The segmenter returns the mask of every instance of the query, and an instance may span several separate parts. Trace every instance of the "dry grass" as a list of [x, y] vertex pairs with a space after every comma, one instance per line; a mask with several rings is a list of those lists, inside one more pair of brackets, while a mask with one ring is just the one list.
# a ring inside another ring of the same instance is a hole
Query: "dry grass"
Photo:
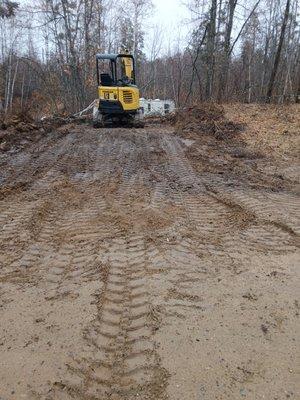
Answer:
[[230, 120], [247, 125], [246, 133], [243, 135], [245, 140], [251, 147], [263, 152], [282, 157], [282, 156], [297, 157], [299, 152], [300, 140], [300, 105], [279, 105], [241, 104], [229, 104], [224, 106], [227, 116]]

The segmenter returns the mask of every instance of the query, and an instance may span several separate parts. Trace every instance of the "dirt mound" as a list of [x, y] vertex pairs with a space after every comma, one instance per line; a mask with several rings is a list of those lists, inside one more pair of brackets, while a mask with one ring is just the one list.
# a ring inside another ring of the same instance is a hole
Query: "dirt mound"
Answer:
[[13, 114], [3, 115], [0, 116], [0, 152], [3, 152], [18, 148], [23, 148], [29, 141], [36, 140], [37, 134], [39, 130], [39, 127], [30, 114], [30, 113], [24, 111], [22, 112], [20, 111]]
[[223, 107], [212, 103], [203, 103], [183, 110], [178, 111], [175, 117], [175, 123], [176, 131], [194, 136], [199, 134], [212, 136], [219, 140], [225, 140], [233, 137], [243, 130], [243, 124], [235, 123], [227, 119], [225, 115], [225, 111]]
[[10, 115], [5, 118], [3, 116], [1, 119], [1, 128], [2, 130], [6, 130], [10, 128], [13, 129], [18, 132], [28, 132], [34, 130], [38, 128], [33, 119], [30, 115], [24, 112], [20, 112], [13, 115]]
[[15, 114], [4, 117], [5, 116], [0, 117], [0, 152], [4, 152], [12, 150], [15, 151], [19, 151], [31, 142], [36, 142], [46, 134], [55, 131], [59, 134], [65, 134], [69, 133], [68, 126], [74, 122], [78, 124], [89, 122], [85, 118], [81, 117], [80, 118], [57, 116], [46, 117], [37, 121], [32, 118], [29, 113], [24, 112], [20, 112]]
[[[229, 180], [235, 177], [241, 187], [250, 188], [264, 189], [276, 192], [283, 190], [293, 190], [296, 171], [293, 169], [287, 170], [288, 176], [284, 179], [282, 174], [275, 170], [271, 169], [267, 166], [274, 163], [274, 157], [278, 158], [275, 151], [269, 151], [270, 148], [277, 150], [277, 145], [279, 141], [274, 133], [275, 116], [270, 124], [267, 117], [273, 109], [256, 106], [240, 106], [235, 115], [232, 111], [234, 106], [230, 107], [230, 114], [227, 110], [228, 106], [223, 107], [215, 104], [202, 104], [185, 110], [177, 114], [177, 120], [175, 124], [176, 133], [181, 137], [186, 145], [185, 154], [197, 172], [204, 174], [214, 174]], [[280, 129], [283, 133], [287, 129], [297, 131], [291, 124], [290, 119], [285, 118], [286, 123], [281, 123]], [[255, 123], [251, 121], [251, 108], [255, 117], [254, 111], [258, 110]], [[286, 159], [279, 159], [276, 163], [288, 162], [289, 153], [285, 152]], [[288, 142], [286, 134], [280, 134], [281, 141]], [[263, 124], [258, 123], [260, 119], [269, 125], [267, 132]], [[288, 143], [284, 143], [285, 149], [288, 147]], [[289, 167], [282, 165], [283, 170]], [[295, 143], [294, 134], [291, 139]], [[191, 141], [185, 142], [185, 139], [191, 139]], [[250, 128], [252, 124], [256, 130]]]

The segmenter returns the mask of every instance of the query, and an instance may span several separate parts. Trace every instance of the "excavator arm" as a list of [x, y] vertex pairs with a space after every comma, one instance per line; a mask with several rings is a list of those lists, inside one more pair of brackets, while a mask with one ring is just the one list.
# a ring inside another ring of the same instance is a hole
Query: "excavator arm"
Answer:
[[123, 66], [125, 73], [126, 76], [132, 80], [134, 80], [134, 72], [133, 63], [133, 59], [129, 57], [123, 57], [121, 58]]

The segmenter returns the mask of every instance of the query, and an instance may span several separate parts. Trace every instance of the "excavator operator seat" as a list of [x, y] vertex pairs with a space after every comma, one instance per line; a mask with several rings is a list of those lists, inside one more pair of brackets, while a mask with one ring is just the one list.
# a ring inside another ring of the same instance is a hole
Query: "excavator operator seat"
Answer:
[[113, 86], [113, 81], [111, 77], [108, 73], [101, 73], [100, 76], [100, 81], [103, 87], [104, 86]]

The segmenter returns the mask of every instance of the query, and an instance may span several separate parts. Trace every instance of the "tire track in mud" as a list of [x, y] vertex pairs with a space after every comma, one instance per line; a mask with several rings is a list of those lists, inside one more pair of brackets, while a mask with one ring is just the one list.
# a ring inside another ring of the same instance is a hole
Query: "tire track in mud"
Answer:
[[[291, 217], [287, 220], [280, 217], [284, 214], [281, 209], [286, 206], [285, 195], [278, 195], [277, 201], [278, 209], [266, 194], [260, 201], [251, 194], [245, 194], [235, 189], [229, 189], [219, 178], [214, 182], [209, 181], [203, 176], [197, 176], [184, 155], [182, 146], [178, 138], [165, 137], [173, 172], [179, 176], [180, 182], [186, 182], [195, 194], [185, 196], [185, 201], [191, 217], [191, 221], [195, 223], [197, 231], [204, 229], [203, 236], [212, 234], [214, 237], [222, 235], [222, 241], [228, 246], [239, 247], [240, 243], [247, 248], [252, 243], [253, 250], [258, 250], [285, 251], [299, 245], [298, 236], [298, 223], [294, 227], [292, 221], [299, 206], [295, 200], [288, 211]], [[236, 235], [236, 228], [242, 227], [247, 231]]]
[[265, 250], [279, 253], [289, 251], [299, 246], [299, 235], [293, 226], [294, 224], [290, 218], [286, 219], [281, 217], [283, 214], [280, 209], [286, 205], [283, 198], [281, 206], [275, 207], [271, 203], [267, 204], [271, 200], [266, 196], [261, 202], [257, 201], [251, 193], [238, 195], [236, 192], [226, 191], [227, 188], [217, 189], [210, 187], [212, 195], [217, 201], [226, 206], [234, 213], [249, 221], [245, 228], [242, 237], [246, 243], [252, 242], [255, 250]]
[[144, 239], [140, 236], [133, 236], [125, 238], [121, 236], [103, 244], [103, 250], [106, 255], [103, 262], [99, 264], [99, 271], [103, 285], [102, 289], [95, 295], [95, 304], [97, 308], [97, 314], [90, 326], [85, 329], [84, 336], [93, 353], [92, 357], [85, 359], [75, 358], [69, 366], [69, 380], [60, 382], [55, 389], [55, 396], [62, 392], [72, 398], [85, 399], [112, 398], [116, 400], [135, 399], [137, 395], [150, 399], [164, 399], [164, 391], [167, 381], [167, 372], [162, 368], [153, 335], [157, 327], [157, 322], [151, 315], [151, 307], [145, 279], [147, 271]]
[[290, 234], [298, 237], [300, 233], [300, 222], [299, 213], [300, 209], [299, 202], [299, 197], [290, 193], [289, 194], [283, 193], [260, 193], [254, 190], [249, 193], [245, 193], [240, 190], [229, 190], [227, 187], [222, 190], [224, 198], [228, 197], [233, 199], [233, 202], [241, 205], [239, 206], [254, 212], [262, 221], [264, 220]]
[[[28, 268], [32, 270], [36, 270], [38, 275], [40, 270], [38, 266], [44, 255], [54, 235], [56, 227], [55, 221], [58, 221], [58, 208], [51, 199], [43, 200], [44, 189], [49, 193], [49, 191], [52, 181], [58, 178], [53, 172], [58, 159], [66, 149], [70, 139], [66, 139], [62, 146], [55, 145], [57, 151], [53, 153], [51, 147], [46, 150], [37, 158], [33, 157], [29, 158], [28, 162], [30, 167], [29, 169], [20, 166], [21, 173], [17, 171], [17, 178], [27, 182], [26, 189], [24, 192], [19, 192], [14, 196], [12, 196], [13, 192], [8, 192], [10, 201], [7, 205], [7, 198], [2, 200], [3, 208], [0, 214], [0, 223], [2, 226], [0, 238], [6, 261], [6, 267], [9, 271], [13, 268], [16, 279], [30, 275]], [[38, 174], [30, 174], [34, 170], [39, 170]], [[33, 188], [29, 193], [29, 186]], [[36, 186], [40, 189], [36, 193]], [[46, 160], [50, 161], [48, 166]], [[51, 179], [54, 174], [55, 178]], [[34, 281], [39, 278], [35, 277]]]
[[[40, 181], [40, 190], [42, 187], [42, 182], [45, 181], [45, 187], [51, 182], [55, 182], [56, 176], [54, 172], [57, 165], [74, 142], [74, 136], [70, 135], [59, 138], [56, 142], [52, 139], [47, 139], [42, 147], [37, 144], [33, 151], [28, 154], [26, 159], [24, 160], [21, 154], [8, 160], [8, 165], [6, 169], [10, 172], [4, 175], [4, 182], [9, 183], [4, 186], [3, 198], [31, 190], [31, 188], [35, 189], [35, 185]], [[10, 185], [12, 181], [14, 185]]]
[[[97, 171], [99, 163], [103, 166], [101, 178], [105, 181], [107, 187], [93, 188], [92, 193], [93, 201], [89, 201], [86, 207], [76, 214], [66, 216], [67, 225], [62, 228], [67, 233], [71, 243], [78, 243], [72, 263], [77, 257], [77, 267], [73, 269], [80, 274], [80, 263], [85, 263], [85, 271], [89, 265], [94, 265], [102, 286], [94, 295], [97, 312], [93, 321], [84, 329], [84, 337], [88, 348], [84, 360], [78, 353], [70, 362], [68, 368], [68, 378], [55, 383], [53, 398], [104, 399], [135, 399], [137, 395], [150, 399], [164, 399], [167, 380], [167, 373], [162, 367], [153, 336], [158, 326], [155, 311], [151, 305], [147, 285], [147, 262], [149, 258], [146, 241], [143, 234], [124, 232], [124, 228], [120, 229], [118, 216], [120, 207], [126, 214], [127, 199], [132, 193], [141, 176], [140, 169], [145, 160], [137, 160], [136, 150], [139, 146], [128, 147], [127, 142], [111, 133], [110, 138], [107, 133], [106, 140], [107, 146], [98, 151], [94, 166]], [[113, 187], [116, 176], [120, 178], [120, 171], [115, 165], [122, 165], [121, 182], [117, 181], [116, 190], [110, 192], [109, 187]], [[144, 138], [137, 138], [138, 142], [144, 151], [147, 144]], [[93, 225], [92, 220], [98, 215], [97, 225]], [[80, 249], [83, 244], [84, 254], [80, 256]]]
[[[176, 136], [166, 133], [125, 132], [121, 130], [107, 130], [100, 132], [87, 132], [85, 147], [81, 147], [80, 134], [73, 134], [48, 170], [43, 172], [31, 187], [33, 192], [24, 207], [20, 208], [21, 197], [17, 198], [0, 217], [7, 225], [0, 239], [6, 243], [20, 227], [27, 224], [32, 237], [24, 238], [17, 261], [12, 259], [8, 267], [14, 271], [27, 267], [27, 283], [42, 284], [47, 290], [46, 300], [59, 301], [67, 297], [74, 298], [82, 291], [88, 291], [92, 297], [95, 313], [84, 327], [82, 348], [74, 350], [67, 364], [67, 372], [50, 387], [47, 399], [124, 400], [142, 399], [163, 400], [167, 398], [168, 373], [164, 368], [155, 334], [169, 311], [185, 310], [189, 307], [202, 309], [201, 287], [193, 284], [218, 275], [216, 264], [223, 260], [226, 268], [232, 268], [232, 258], [242, 253], [244, 264], [254, 251], [284, 252], [292, 247], [291, 233], [275, 223], [267, 223], [266, 215], [273, 210], [259, 201], [254, 204], [248, 194], [238, 195], [222, 186], [222, 181], [208, 182], [207, 178], [196, 173], [184, 154], [184, 147]], [[174, 212], [166, 226], [158, 224], [165, 206], [171, 202]], [[150, 293], [155, 284], [150, 277], [161, 278], [165, 273], [166, 279], [160, 293]], [[147, 217], [148, 212], [155, 216], [154, 224], [143, 225], [136, 217]], [[160, 296], [160, 302], [165, 301], [166, 312], [157, 310], [154, 296]], [[28, 221], [37, 217], [45, 209], [39, 224], [32, 226]], [[43, 199], [53, 195], [50, 205]], [[292, 205], [293, 213], [297, 212], [297, 205]], [[278, 208], [282, 198], [278, 197]], [[122, 222], [124, 216], [130, 218]], [[12, 215], [16, 220], [10, 222]], [[39, 399], [44, 396], [36, 394]]]
[[[30, 205], [30, 214], [26, 214], [26, 200], [24, 208], [20, 207], [20, 198], [14, 202], [20, 212], [17, 218], [13, 218], [8, 231], [6, 225], [4, 225], [0, 237], [2, 244], [4, 259], [2, 270], [2, 281], [21, 285], [26, 284], [35, 285], [43, 278], [44, 263], [47, 258], [47, 254], [51, 254], [53, 250], [53, 240], [57, 226], [57, 221], [59, 218], [59, 210], [49, 207], [47, 202], [40, 200], [36, 204], [28, 202]], [[14, 209], [12, 205], [10, 211]]]
[[[61, 254], [57, 252], [56, 257], [52, 257], [59, 248], [58, 242], [61, 231], [60, 223], [64, 220], [64, 201], [70, 202], [70, 199], [75, 191], [81, 193], [82, 188], [75, 183], [67, 182], [63, 169], [66, 164], [76, 165], [82, 157], [86, 157], [89, 152], [80, 152], [72, 158], [69, 154], [73, 144], [78, 143], [81, 137], [71, 136], [63, 139], [63, 144], [52, 146], [43, 152], [39, 157], [27, 160], [34, 164], [30, 169], [40, 169], [39, 162], [43, 166], [39, 174], [34, 176], [35, 181], [30, 181], [31, 189], [19, 193], [10, 200], [12, 200], [7, 206], [7, 199], [1, 201], [4, 210], [0, 213], [0, 220], [2, 227], [0, 234], [2, 258], [6, 261], [2, 269], [3, 276], [2, 281], [12, 281], [16, 283], [28, 283], [28, 279], [34, 284], [40, 279], [52, 284], [59, 281], [59, 277], [63, 276], [67, 279], [66, 271], [70, 262], [69, 254], [77, 250], [71, 246], [66, 250], [62, 245]], [[19, 175], [21, 180], [23, 176], [33, 179], [28, 170], [23, 167], [23, 175]], [[97, 144], [91, 148], [89, 160], [92, 161], [92, 154], [97, 148]], [[95, 144], [99, 142], [99, 137], [95, 136]], [[80, 210], [73, 222], [80, 217]], [[46, 170], [47, 161], [51, 160]], [[10, 272], [4, 276], [5, 270]]]
[[[92, 244], [101, 238], [106, 238], [106, 231], [101, 230], [102, 225], [99, 219], [105, 211], [107, 207], [107, 203], [103, 193], [103, 182], [107, 185], [110, 178], [110, 168], [113, 163], [110, 153], [110, 149], [109, 145], [110, 139], [108, 135], [95, 133], [92, 137], [92, 150], [78, 153], [74, 155], [70, 154], [66, 160], [62, 160], [58, 168], [62, 168], [65, 164], [69, 164], [69, 170], [66, 176], [71, 183], [66, 185], [67, 190], [70, 188], [70, 195], [67, 191], [65, 198], [69, 200], [68, 207], [60, 221], [60, 225], [58, 229], [58, 235], [61, 239], [74, 244], [75, 247], [82, 242], [83, 248], [89, 244]], [[87, 158], [90, 165], [88, 169], [85, 165], [85, 173], [78, 173], [76, 166], [83, 159]], [[64, 200], [63, 184], [61, 196]], [[73, 201], [73, 197], [79, 198], [79, 201]]]

